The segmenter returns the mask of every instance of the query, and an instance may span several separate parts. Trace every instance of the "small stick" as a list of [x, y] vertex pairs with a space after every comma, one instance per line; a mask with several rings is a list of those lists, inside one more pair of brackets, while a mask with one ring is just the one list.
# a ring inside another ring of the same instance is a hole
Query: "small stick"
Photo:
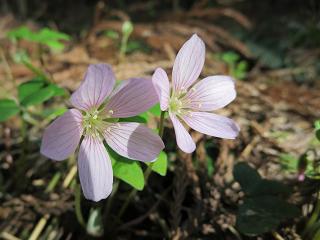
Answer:
[[49, 214], [47, 214], [41, 218], [36, 226], [32, 232], [29, 238], [29, 240], [37, 240], [45, 226], [49, 218]]
[[274, 231], [275, 232], [272, 232], [273, 237], [277, 240], [285, 240], [280, 234]]
[[77, 168], [76, 165], [73, 165], [66, 177], [64, 181], [63, 182], [63, 187], [66, 188], [70, 185], [71, 182], [74, 178], [77, 172]]
[[2, 238], [5, 240], [21, 240], [21, 239], [16, 237], [13, 235], [7, 232], [2, 232], [1, 237]]

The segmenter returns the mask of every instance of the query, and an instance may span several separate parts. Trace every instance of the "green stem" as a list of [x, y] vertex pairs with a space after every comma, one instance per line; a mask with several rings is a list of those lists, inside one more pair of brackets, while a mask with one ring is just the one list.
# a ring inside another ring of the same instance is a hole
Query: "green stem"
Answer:
[[127, 44], [129, 36], [125, 35], [126, 36], [123, 36], [121, 40], [120, 53], [120, 59], [123, 59], [126, 53], [127, 49]]
[[17, 165], [18, 167], [14, 177], [17, 181], [13, 181], [18, 183], [20, 184], [16, 187], [19, 189], [23, 189], [26, 183], [26, 181], [22, 181], [20, 180], [26, 177], [25, 172], [27, 171], [28, 167], [28, 161], [26, 161], [26, 157], [28, 156], [28, 143], [27, 128], [27, 124], [23, 117], [23, 113], [21, 111], [20, 114], [20, 121], [21, 119], [20, 133], [22, 141], [21, 142], [21, 150], [19, 158], [17, 161]]
[[310, 230], [317, 220], [320, 214], [320, 201], [319, 196], [318, 194], [317, 201], [317, 202], [314, 210], [311, 216], [306, 224], [305, 231], [304, 229], [303, 236], [304, 236], [308, 234], [309, 234]]
[[162, 139], [163, 135], [164, 127], [164, 123], [165, 111], [161, 111], [160, 121], [159, 126], [159, 135]]
[[75, 209], [76, 217], [81, 226], [85, 228], [86, 226], [83, 215], [82, 216], [81, 205], [81, 191], [80, 184], [77, 183], [75, 187]]
[[[127, 208], [132, 199], [135, 195], [137, 192], [137, 190], [136, 189], [132, 189], [128, 197], [125, 202], [122, 206], [116, 218], [115, 224], [119, 221]], [[161, 113], [159, 127], [159, 135], [162, 139], [164, 127], [164, 123], [165, 111], [162, 111]], [[149, 164], [145, 172], [144, 173], [145, 184], [147, 184], [148, 179], [152, 171], [153, 162]]]
[[22, 131], [20, 131], [22, 139], [23, 149], [23, 150], [26, 149], [26, 138], [27, 128], [27, 124], [25, 120], [24, 121], [24, 117], [21, 117], [21, 128], [20, 130]]
[[27, 123], [24, 118], [24, 113], [22, 110], [20, 117], [21, 115], [21, 127], [20, 132], [22, 139], [22, 152], [20, 158], [21, 162], [24, 162], [28, 148], [28, 144], [27, 131]]
[[43, 79], [49, 83], [53, 81], [41, 70], [32, 65], [33, 64], [28, 61], [24, 60], [22, 60], [22, 63], [30, 70], [38, 76], [43, 78]]
[[115, 196], [119, 186], [119, 181], [116, 181], [114, 184], [113, 189], [111, 195], [112, 196], [109, 196], [107, 203], [106, 208], [104, 212], [104, 216], [108, 217], [108, 216], [110, 212], [111, 207], [114, 199], [114, 195]]
[[115, 223], [115, 224], [119, 222], [121, 218], [128, 206], [132, 199], [135, 195], [137, 192], [137, 190], [136, 189], [132, 189], [128, 196], [126, 201], [125, 202], [122, 206], [116, 218]]

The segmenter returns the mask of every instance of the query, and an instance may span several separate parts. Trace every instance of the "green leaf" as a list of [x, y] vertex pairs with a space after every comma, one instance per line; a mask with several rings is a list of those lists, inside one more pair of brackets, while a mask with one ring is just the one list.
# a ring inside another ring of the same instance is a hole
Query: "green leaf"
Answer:
[[37, 32], [35, 32], [31, 31], [28, 27], [24, 26], [18, 28], [11, 31], [7, 34], [8, 38], [18, 40], [18, 39], [22, 39], [33, 42], [39, 43], [45, 45], [54, 50], [61, 50], [64, 48], [64, 44], [60, 42], [61, 40], [68, 41], [71, 39], [69, 35], [47, 28], [44, 28]]
[[7, 33], [7, 37], [11, 39], [23, 39], [31, 41], [34, 39], [34, 35], [32, 31], [27, 27], [26, 26], [23, 26], [13, 29]]
[[140, 165], [138, 161], [131, 160], [121, 156], [116, 153], [110, 148], [108, 146], [108, 151], [112, 162], [113, 172], [114, 176], [118, 178], [127, 183], [133, 187], [138, 190], [142, 190], [144, 187], [144, 175]]
[[51, 41], [47, 41], [42, 44], [45, 44], [46, 45], [53, 50], [58, 51], [60, 51], [64, 49], [65, 45], [62, 43], [58, 41], [49, 40]]
[[51, 84], [47, 85], [47, 83], [45, 79], [41, 77], [38, 77], [30, 81], [23, 83], [18, 86], [18, 96], [20, 103], [24, 106], [28, 106], [38, 104], [43, 102], [49, 99], [54, 96], [61, 96], [66, 95], [66, 91], [55, 84]]
[[[165, 176], [167, 172], [168, 161], [167, 160], [167, 156], [165, 152], [161, 151], [156, 161], [152, 163], [151, 169], [155, 172], [162, 176]], [[150, 164], [149, 162], [148, 166]]]
[[21, 104], [26, 107], [33, 105], [36, 105], [44, 102], [51, 98], [55, 93], [55, 89], [50, 85], [46, 87], [41, 89], [38, 91], [24, 98]]
[[298, 208], [277, 197], [273, 196], [262, 196], [253, 198], [245, 199], [243, 204], [240, 207], [237, 216], [237, 228], [243, 233], [247, 235], [257, 235], [265, 233], [274, 230], [278, 227], [281, 222], [287, 219], [299, 216], [300, 212]]
[[285, 197], [289, 195], [291, 191], [289, 187], [280, 182], [272, 180], [262, 179], [258, 172], [245, 163], [238, 163], [234, 168], [233, 174], [236, 181], [240, 183], [242, 189], [247, 195], [252, 196], [264, 196], [269, 195], [276, 196], [276, 195]]
[[50, 84], [49, 87], [53, 89], [54, 93], [53, 97], [54, 96], [63, 96], [67, 95], [67, 91], [63, 88], [62, 88], [55, 84]]
[[64, 33], [60, 32], [48, 28], [44, 28], [37, 34], [38, 36], [38, 41], [44, 43], [48, 42], [49, 41], [54, 41], [63, 40], [68, 41], [72, 38], [70, 36]]
[[46, 109], [48, 108], [44, 109], [44, 110], [41, 115], [46, 118], [53, 119], [59, 116], [60, 116], [66, 112], [68, 110], [64, 107], [60, 107], [62, 108], [50, 109]]
[[290, 192], [291, 192], [291, 188], [287, 186], [280, 182], [272, 180], [263, 179], [257, 182], [257, 183], [250, 192], [251, 196], [260, 196], [269, 195], [276, 196], [278, 195], [286, 197], [289, 196]]
[[223, 53], [221, 57], [223, 61], [231, 65], [235, 64], [238, 61], [240, 57], [237, 53], [231, 51], [229, 52]]
[[238, 79], [242, 79], [246, 77], [247, 71], [246, 73], [247, 67], [247, 62], [245, 61], [240, 61], [236, 66], [236, 67], [233, 72], [234, 77]]
[[27, 97], [34, 93], [35, 93], [41, 89], [45, 84], [45, 82], [39, 79], [35, 79], [21, 84], [18, 87], [18, 97], [20, 102], [21, 102]]
[[6, 121], [6, 120], [15, 115], [20, 111], [19, 107], [14, 100], [10, 99], [0, 99], [0, 122]]
[[153, 107], [149, 109], [149, 112], [153, 114], [155, 116], [159, 117], [161, 116], [161, 112], [160, 105], [159, 103], [153, 106]]
[[113, 30], [106, 30], [104, 33], [104, 35], [110, 38], [115, 40], [118, 39], [119, 39], [119, 35], [118, 32], [117, 32]]
[[257, 171], [251, 167], [246, 163], [241, 162], [234, 166], [233, 173], [234, 178], [241, 186], [243, 190], [246, 194], [252, 194], [257, 184], [261, 181], [261, 177]]
[[119, 119], [119, 122], [134, 122], [143, 123], [147, 123], [148, 119], [148, 116], [146, 112], [141, 114], [140, 115], [126, 118], [123, 118]]

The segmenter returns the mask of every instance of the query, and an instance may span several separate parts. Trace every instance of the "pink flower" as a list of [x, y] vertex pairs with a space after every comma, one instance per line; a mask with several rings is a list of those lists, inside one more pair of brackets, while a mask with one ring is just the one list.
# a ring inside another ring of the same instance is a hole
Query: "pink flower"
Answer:
[[193, 152], [196, 146], [190, 135], [181, 122], [184, 122], [193, 129], [207, 135], [229, 139], [233, 139], [238, 135], [239, 127], [233, 120], [210, 112], [222, 108], [235, 99], [236, 93], [233, 79], [228, 76], [213, 76], [207, 77], [200, 81], [195, 83], [199, 76], [203, 67], [205, 59], [205, 46], [203, 42], [195, 33], [181, 48], [175, 60], [172, 73], [172, 89], [167, 75], [163, 69], [158, 68], [153, 75], [152, 80], [155, 86], [160, 102], [161, 111], [168, 111], [175, 130], [177, 144], [181, 150], [187, 153]]
[[80, 86], [71, 96], [71, 103], [74, 107], [58, 118], [46, 128], [43, 137], [41, 147], [41, 153], [51, 159], [60, 161], [69, 157], [76, 149], [81, 141], [78, 159], [78, 168], [81, 185], [85, 197], [90, 200], [97, 201], [107, 197], [112, 192], [113, 176], [112, 166], [108, 154], [104, 145], [103, 140], [115, 151], [126, 158], [138, 160], [146, 162], [153, 161], [164, 147], [164, 145], [160, 137], [151, 130], [141, 124], [130, 122], [118, 122], [119, 118], [124, 118], [134, 116], [145, 111], [158, 102], [156, 94], [151, 80], [140, 78], [133, 78], [126, 81], [121, 85], [112, 93], [115, 82], [115, 77], [110, 66], [105, 64], [98, 64], [89, 66], [84, 80]]

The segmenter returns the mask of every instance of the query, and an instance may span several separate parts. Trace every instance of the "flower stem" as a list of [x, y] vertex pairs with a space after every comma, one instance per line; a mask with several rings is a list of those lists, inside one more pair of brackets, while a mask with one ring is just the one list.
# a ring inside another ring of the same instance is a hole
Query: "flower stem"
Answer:
[[77, 183], [75, 187], [75, 209], [76, 217], [81, 226], [85, 228], [86, 226], [83, 215], [82, 216], [81, 205], [81, 191], [80, 184]]
[[161, 138], [163, 137], [164, 125], [164, 123], [165, 111], [161, 111], [160, 121], [159, 126], [159, 131], [158, 133]]
[[119, 181], [116, 181], [113, 186], [113, 189], [111, 195], [108, 199], [106, 207], [104, 213], [105, 216], [108, 217], [110, 212], [111, 207], [113, 203], [114, 197], [115, 196], [117, 191], [118, 191], [119, 183]]
[[[116, 224], [121, 218], [128, 206], [132, 199], [135, 195], [137, 192], [137, 190], [136, 189], [132, 189], [123, 205], [122, 206], [116, 218], [115, 223]], [[165, 111], [161, 111], [160, 121], [159, 126], [159, 131], [158, 133], [161, 138], [162, 138], [164, 129], [164, 123]], [[145, 172], [144, 171], [144, 176], [145, 184], [147, 184], [148, 179], [152, 171], [153, 162], [149, 164]]]
[[136, 189], [132, 189], [124, 204], [122, 206], [116, 218], [115, 225], [118, 221], [119, 223], [119, 221], [127, 208], [132, 199], [136, 193], [137, 191]]

